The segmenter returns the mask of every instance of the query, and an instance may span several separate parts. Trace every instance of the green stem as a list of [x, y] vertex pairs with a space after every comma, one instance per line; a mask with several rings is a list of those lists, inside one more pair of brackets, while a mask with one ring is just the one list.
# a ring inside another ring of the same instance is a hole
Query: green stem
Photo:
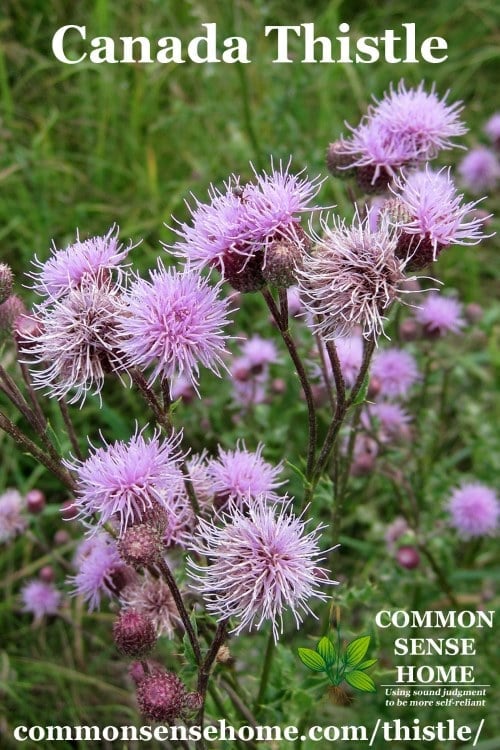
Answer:
[[254, 713], [258, 715], [264, 700], [270, 674], [271, 667], [275, 649], [274, 633], [271, 628], [268, 639], [261, 676], [258, 693], [254, 705]]

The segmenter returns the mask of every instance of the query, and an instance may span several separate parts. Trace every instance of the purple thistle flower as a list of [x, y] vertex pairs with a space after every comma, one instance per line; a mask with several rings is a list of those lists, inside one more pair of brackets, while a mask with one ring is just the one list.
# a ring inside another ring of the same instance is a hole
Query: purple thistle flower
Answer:
[[[267, 398], [267, 392], [265, 386], [267, 382], [267, 376], [262, 377], [262, 375], [253, 377], [243, 380], [235, 379], [233, 374], [235, 369], [231, 368], [231, 373], [234, 377], [232, 382], [234, 402], [240, 406], [244, 410], [248, 409], [259, 404], [265, 403]], [[235, 361], [234, 366], [240, 366], [239, 362]]]
[[438, 336], [442, 336], [448, 333], [457, 333], [464, 327], [465, 322], [462, 316], [462, 305], [454, 298], [450, 297], [446, 297], [438, 293], [430, 293], [416, 311], [415, 316], [416, 320], [421, 323], [427, 333]]
[[245, 443], [242, 441], [237, 443], [236, 449], [226, 451], [219, 447], [219, 457], [208, 462], [208, 473], [212, 482], [212, 492], [219, 507], [224, 506], [228, 503], [233, 503], [240, 506], [248, 500], [264, 494], [273, 502], [277, 500], [276, 489], [286, 483], [278, 480], [283, 468], [281, 463], [274, 467], [262, 458], [263, 444], [259, 444], [255, 452], [251, 452], [246, 449]]
[[466, 188], [475, 193], [481, 193], [485, 190], [489, 190], [495, 187], [500, 176], [500, 166], [496, 154], [491, 150], [482, 146], [470, 150], [468, 154], [463, 158], [458, 167], [458, 171]]
[[306, 534], [306, 521], [291, 514], [289, 503], [270, 506], [266, 495], [252, 500], [249, 496], [244, 511], [233, 505], [228, 513], [223, 516], [223, 526], [201, 520], [199, 529], [200, 539], [192, 550], [209, 558], [209, 566], [200, 566], [192, 560], [188, 561], [189, 574], [195, 581], [193, 587], [201, 593], [206, 603], [207, 610], [219, 620], [233, 617], [239, 622], [232, 631], [238, 634], [245, 629], [260, 629], [266, 620], [271, 620], [275, 641], [283, 631], [283, 615], [286, 610], [291, 610], [298, 628], [305, 614], [313, 614], [307, 602], [314, 597], [323, 601], [328, 598], [319, 587], [328, 582], [328, 571], [317, 566], [323, 558], [319, 546], [319, 533], [322, 526]]
[[131, 582], [133, 571], [124, 564], [118, 553], [115, 542], [104, 534], [95, 537], [94, 542], [86, 554], [81, 556], [78, 562], [78, 570], [75, 576], [68, 577], [68, 582], [75, 585], [71, 593], [82, 597], [88, 604], [90, 611], [99, 608], [103, 596], [110, 598], [118, 594], [124, 582]]
[[[335, 339], [334, 341], [341, 369], [345, 382], [348, 387], [352, 387], [356, 380], [360, 370], [363, 358], [363, 342], [361, 336], [355, 334], [350, 336]], [[328, 356], [325, 361], [331, 371], [331, 365]]]
[[180, 457], [179, 446], [181, 434], [161, 440], [159, 430], [149, 439], [144, 439], [143, 432], [136, 432], [127, 443], [119, 441], [96, 448], [92, 446], [93, 453], [85, 460], [64, 461], [67, 467], [76, 473], [77, 491], [76, 503], [79, 510], [79, 516], [89, 522], [98, 513], [100, 526], [110, 522], [118, 522], [121, 534], [131, 524], [147, 520], [149, 516], [163, 510], [167, 512], [178, 487], [180, 472], [178, 462]]
[[33, 332], [26, 331], [23, 335], [22, 352], [28, 364], [41, 367], [32, 372], [34, 387], [45, 389], [49, 395], [60, 399], [75, 391], [68, 403], [83, 402], [89, 392], [100, 394], [106, 373], [122, 369], [119, 357], [118, 315], [121, 308], [121, 289], [110, 280], [97, 284], [89, 281], [69, 291], [67, 295], [58, 300], [49, 308], [38, 306], [38, 326], [34, 326]]
[[491, 141], [497, 146], [500, 144], [500, 112], [496, 112], [490, 117], [485, 126], [484, 129], [485, 132]]
[[182, 627], [180, 617], [169, 587], [162, 578], [156, 578], [146, 571], [142, 576], [123, 590], [120, 597], [120, 601], [124, 608], [134, 610], [147, 616], [152, 622], [158, 637], [164, 635], [169, 639], [173, 638], [175, 628]]
[[220, 285], [212, 286], [196, 272], [185, 270], [180, 272], [170, 268], [166, 270], [160, 262], [158, 268], [150, 272], [151, 281], [137, 278], [124, 299], [125, 303], [120, 321], [121, 346], [128, 364], [144, 369], [153, 368], [148, 383], [153, 383], [158, 377], [167, 378], [184, 374], [195, 386], [199, 376], [199, 365], [204, 366], [219, 375], [219, 366], [223, 365], [222, 355], [226, 354], [224, 328], [228, 321], [228, 302], [219, 297]]
[[244, 341], [241, 345], [242, 358], [247, 361], [249, 369], [255, 374], [261, 371], [269, 365], [277, 362], [279, 358], [277, 348], [272, 340], [263, 338], [258, 335], [254, 335]]
[[380, 432], [379, 437], [380, 441], [385, 443], [404, 438], [408, 438], [410, 434], [408, 425], [411, 423], [411, 417], [399, 404], [385, 401], [381, 401], [367, 406], [367, 413], [368, 421], [363, 414], [363, 422], [370, 424], [371, 418], [375, 418], [379, 422]]
[[415, 254], [421, 251], [421, 245], [428, 245], [432, 251], [432, 260], [435, 260], [442, 249], [452, 244], [466, 245], [479, 243], [484, 237], [482, 231], [483, 219], [470, 213], [476, 207], [477, 202], [462, 203], [463, 195], [458, 194], [451, 178], [449, 168], [434, 172], [428, 168], [424, 171], [411, 173], [395, 179], [395, 187], [391, 189], [410, 218], [398, 224], [399, 228], [404, 234], [415, 238], [409, 247], [409, 252]]
[[23, 533], [27, 526], [27, 521], [23, 514], [25, 504], [23, 499], [19, 492], [15, 489], [7, 489], [0, 497], [0, 544], [8, 541]]
[[416, 157], [421, 161], [426, 161], [435, 157], [440, 150], [448, 150], [456, 146], [451, 139], [466, 133], [467, 129], [459, 117], [463, 107], [462, 103], [447, 104], [448, 90], [442, 99], [437, 96], [434, 83], [429, 92], [425, 92], [423, 80], [416, 88], [407, 89], [402, 79], [395, 90], [391, 84], [390, 89], [371, 111], [369, 116], [375, 119], [392, 134], [410, 143]]
[[464, 483], [453, 491], [448, 502], [448, 510], [451, 515], [451, 522], [461, 537], [466, 538], [481, 536], [496, 532], [500, 510], [500, 504], [494, 491], [485, 485], [478, 482], [471, 483]]
[[120, 266], [133, 246], [125, 248], [118, 241], [118, 228], [114, 225], [106, 235], [93, 237], [81, 242], [77, 231], [77, 241], [63, 250], [58, 250], [53, 244], [52, 255], [46, 262], [41, 262], [35, 257], [34, 263], [40, 270], [36, 273], [30, 275], [35, 281], [33, 288], [39, 294], [53, 300], [58, 299], [85, 281], [97, 282], [107, 280], [112, 270]]
[[374, 358], [372, 368], [372, 375], [376, 377], [380, 382], [380, 395], [391, 397], [405, 397], [413, 385], [419, 380], [420, 376], [416, 360], [411, 354], [401, 349], [393, 347], [385, 350], [378, 351]]
[[22, 607], [22, 611], [33, 614], [35, 622], [39, 621], [45, 616], [53, 615], [57, 614], [61, 603], [62, 595], [53, 584], [44, 582], [40, 580], [34, 579], [24, 585], [21, 591]]
[[312, 253], [305, 258], [303, 268], [298, 275], [304, 304], [312, 317], [310, 325], [314, 332], [329, 340], [351, 334], [356, 325], [360, 325], [365, 337], [378, 336], [384, 332], [385, 313], [396, 299], [401, 301], [402, 285], [407, 280], [404, 274], [404, 262], [395, 255], [398, 239], [395, 232], [386, 221], [382, 221], [377, 231], [373, 232], [370, 227], [369, 217], [362, 219], [356, 214], [352, 226], [347, 226], [343, 220], [334, 216], [333, 227], [329, 227], [323, 217], [321, 223], [323, 235], [315, 237], [317, 244]]

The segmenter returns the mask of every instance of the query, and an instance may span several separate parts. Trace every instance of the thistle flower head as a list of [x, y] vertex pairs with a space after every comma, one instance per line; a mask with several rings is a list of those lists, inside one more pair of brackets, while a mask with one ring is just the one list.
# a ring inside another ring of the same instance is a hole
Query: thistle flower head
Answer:
[[243, 342], [241, 346], [241, 355], [245, 359], [252, 374], [257, 374], [271, 364], [275, 364], [279, 358], [278, 352], [276, 346], [273, 341], [269, 339], [265, 339], [258, 335], [254, 335]]
[[461, 537], [467, 538], [493, 534], [497, 528], [500, 511], [500, 503], [493, 489], [479, 482], [463, 483], [453, 491], [448, 502], [448, 509], [451, 516], [451, 522]]
[[385, 443], [400, 439], [409, 437], [409, 426], [411, 418], [407, 411], [402, 408], [399, 404], [387, 401], [380, 401], [369, 406], [367, 410], [368, 422], [372, 417], [376, 419], [379, 425], [379, 438], [381, 442]]
[[217, 505], [222, 506], [228, 503], [234, 503], [240, 507], [251, 498], [265, 495], [274, 502], [277, 498], [275, 490], [285, 482], [278, 480], [283, 468], [281, 464], [274, 467], [262, 458], [263, 445], [259, 444], [255, 452], [248, 451], [243, 441], [237, 443], [236, 450], [223, 450], [220, 446], [218, 458], [208, 462], [208, 473], [212, 482], [212, 490]]
[[129, 656], [138, 658], [148, 654], [156, 643], [156, 634], [154, 626], [151, 620], [143, 613], [135, 611], [130, 609], [121, 611], [113, 626], [113, 637], [118, 651], [122, 654]]
[[33, 614], [35, 621], [39, 621], [45, 616], [57, 614], [62, 600], [62, 595], [52, 583], [47, 583], [37, 579], [34, 579], [25, 584], [21, 591], [22, 607], [22, 611]]
[[[356, 380], [362, 364], [363, 356], [363, 344], [362, 337], [356, 334], [344, 337], [334, 339], [334, 341], [343, 377], [345, 382], [348, 387], [352, 387]], [[327, 358], [327, 366], [331, 369], [329, 358]]]
[[0, 543], [7, 542], [23, 532], [27, 526], [27, 521], [23, 513], [25, 505], [23, 498], [16, 489], [7, 489], [0, 497]]
[[226, 354], [224, 328], [228, 321], [228, 302], [219, 296], [220, 285], [212, 286], [196, 272], [185, 270], [180, 272], [170, 268], [166, 270], [160, 262], [158, 268], [150, 272], [150, 282], [137, 277], [124, 300], [125, 304], [120, 319], [121, 347], [128, 363], [143, 370], [151, 368], [150, 385], [159, 377], [185, 376], [196, 386], [200, 365], [219, 374], [219, 367], [223, 364], [222, 355]]
[[500, 144], [500, 112], [496, 112], [490, 117], [485, 126], [484, 129], [485, 132], [491, 141], [497, 146]]
[[465, 322], [462, 316], [462, 306], [458, 300], [452, 297], [446, 297], [438, 293], [430, 293], [416, 311], [415, 316], [416, 320], [421, 323], [425, 331], [432, 335], [442, 336], [448, 333], [457, 333], [464, 327]]
[[118, 228], [114, 225], [106, 235], [93, 237], [81, 242], [77, 231], [76, 243], [71, 244], [64, 250], [58, 249], [53, 244], [51, 257], [45, 263], [35, 259], [34, 264], [40, 270], [30, 275], [34, 282], [33, 288], [40, 295], [52, 300], [58, 299], [85, 281], [97, 283], [108, 279], [112, 270], [120, 266], [130, 250], [131, 246], [125, 248], [118, 242]]
[[16, 295], [10, 295], [0, 306], [0, 341], [5, 338], [9, 337], [12, 333], [16, 331], [16, 320], [25, 315], [27, 311], [23, 301]]
[[494, 188], [500, 177], [500, 166], [496, 154], [490, 149], [480, 146], [470, 150], [460, 163], [458, 167], [458, 171], [465, 187], [474, 193], [481, 193], [486, 190]]
[[372, 373], [380, 382], [380, 395], [391, 397], [402, 397], [406, 396], [413, 385], [419, 380], [420, 376], [417, 363], [414, 357], [409, 352], [395, 347], [392, 347], [387, 349], [378, 351], [374, 358], [372, 368]]
[[106, 373], [122, 370], [119, 355], [118, 315], [121, 308], [121, 290], [111, 279], [100, 284], [87, 282], [70, 290], [65, 296], [55, 301], [50, 308], [39, 307], [37, 312], [39, 324], [32, 333], [25, 331], [22, 350], [28, 364], [34, 367], [32, 374], [35, 387], [45, 389], [49, 395], [60, 399], [70, 394], [69, 403], [83, 401], [89, 392], [100, 393]]
[[118, 594], [124, 583], [131, 580], [131, 570], [125, 566], [119, 555], [114, 541], [105, 534], [101, 534], [96, 537], [85, 555], [81, 556], [77, 561], [78, 569], [76, 575], [68, 577], [68, 581], [74, 585], [72, 594], [81, 596], [88, 604], [90, 611], [99, 608], [102, 596], [112, 597]]
[[179, 471], [178, 462], [180, 456], [178, 448], [181, 434], [160, 440], [159, 430], [150, 438], [145, 438], [142, 431], [137, 431], [127, 443], [119, 441], [98, 448], [92, 447], [91, 455], [85, 460], [65, 461], [67, 467], [76, 473], [77, 494], [76, 502], [81, 518], [89, 520], [98, 513], [100, 526], [110, 521], [118, 523], [121, 535], [129, 525], [147, 520], [149, 515], [160, 509], [168, 512], [168, 503], [173, 494], [172, 484], [178, 482]]
[[333, 227], [329, 227], [326, 220], [322, 219], [323, 236], [316, 237], [317, 243], [311, 254], [306, 257], [299, 279], [304, 304], [312, 317], [311, 327], [327, 341], [351, 334], [354, 327], [359, 325], [365, 337], [376, 337], [383, 333], [385, 314], [395, 300], [400, 300], [401, 288], [404, 281], [404, 262], [395, 255], [398, 239], [396, 233], [384, 220], [375, 232], [370, 227], [369, 217], [362, 219], [357, 214], [352, 225], [348, 226], [336, 216], [333, 221]]
[[0, 305], [4, 303], [12, 294], [13, 282], [13, 275], [12, 270], [9, 265], [4, 263], [0, 263]]
[[151, 621], [158, 637], [164, 635], [169, 638], [173, 638], [175, 629], [181, 626], [180, 616], [169, 588], [162, 578], [154, 578], [149, 572], [145, 573], [133, 583], [125, 588], [121, 594], [120, 599], [122, 605], [126, 611], [131, 610], [142, 613]]
[[152, 673], [146, 674], [137, 687], [137, 699], [141, 713], [146, 717], [155, 721], [170, 724], [182, 716], [186, 708], [188, 693], [182, 681], [174, 673], [156, 670]]
[[194, 580], [193, 586], [201, 593], [206, 603], [207, 610], [219, 620], [233, 617], [238, 621], [233, 631], [238, 634], [245, 629], [259, 629], [265, 621], [271, 620], [275, 641], [283, 631], [283, 614], [290, 609], [298, 628], [305, 614], [311, 613], [308, 602], [312, 598], [327, 599], [321, 588], [328, 578], [328, 572], [317, 567], [323, 556], [319, 548], [319, 528], [307, 534], [305, 521], [291, 513], [288, 504], [270, 505], [264, 495], [254, 500], [249, 497], [244, 511], [233, 505], [223, 520], [223, 526], [200, 520], [200, 541], [193, 547], [195, 551], [209, 558], [209, 566], [200, 566], [192, 560], [188, 562], [190, 575]]
[[410, 173], [395, 179], [392, 191], [399, 199], [411, 218], [398, 226], [403, 235], [400, 241], [399, 253], [405, 251], [403, 239], [407, 237], [406, 257], [416, 262], [419, 254], [424, 254], [428, 246], [431, 251], [431, 256], [428, 261], [436, 259], [442, 249], [452, 244], [466, 245], [479, 243], [484, 236], [482, 232], [483, 219], [470, 213], [476, 207], [477, 202], [463, 202], [463, 195], [458, 194], [451, 178], [449, 168], [434, 172], [428, 168], [424, 171]]

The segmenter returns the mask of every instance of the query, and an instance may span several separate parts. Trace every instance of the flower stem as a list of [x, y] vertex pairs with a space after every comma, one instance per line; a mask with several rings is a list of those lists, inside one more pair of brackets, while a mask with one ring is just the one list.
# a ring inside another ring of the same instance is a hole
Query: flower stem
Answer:
[[255, 701], [253, 710], [256, 715], [258, 715], [264, 700], [270, 674], [271, 667], [276, 645], [273, 632], [271, 628], [269, 635], [266, 648], [258, 693]]
[[199, 667], [202, 663], [202, 658], [200, 646], [182, 598], [182, 596], [175, 580], [165, 560], [162, 559], [156, 564], [164, 578], [169, 588], [184, 626], [192, 647], [195, 659]]

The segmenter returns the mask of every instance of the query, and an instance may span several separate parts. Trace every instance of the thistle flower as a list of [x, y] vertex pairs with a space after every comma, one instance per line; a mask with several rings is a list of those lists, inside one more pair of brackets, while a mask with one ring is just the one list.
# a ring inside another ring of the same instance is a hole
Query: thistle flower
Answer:
[[13, 275], [12, 270], [9, 265], [4, 263], [0, 263], [0, 305], [4, 303], [12, 294], [13, 282]]
[[0, 497], [0, 543], [7, 542], [23, 532], [27, 526], [27, 521], [23, 514], [24, 506], [24, 502], [22, 497], [16, 489], [7, 489]]
[[411, 419], [410, 415], [398, 404], [386, 401], [382, 401], [369, 405], [367, 409], [367, 417], [374, 418], [379, 422], [380, 433], [379, 437], [382, 442], [386, 443], [395, 439], [408, 438], [410, 434], [409, 430], [409, 426]]
[[5, 338], [9, 337], [15, 330], [15, 324], [16, 320], [27, 312], [23, 301], [16, 295], [10, 295], [0, 306], [0, 341]]
[[255, 452], [247, 451], [244, 441], [239, 441], [235, 450], [223, 450], [220, 446], [218, 458], [208, 462], [208, 473], [212, 483], [212, 491], [218, 508], [232, 502], [241, 507], [250, 498], [255, 498], [264, 494], [271, 501], [277, 501], [276, 489], [285, 483], [277, 481], [283, 469], [282, 463], [274, 467], [262, 458], [263, 444], [259, 443]]
[[80, 517], [87, 521], [99, 514], [99, 526], [117, 521], [121, 535], [130, 524], [142, 522], [160, 510], [167, 511], [175, 490], [172, 485], [178, 486], [180, 454], [178, 448], [181, 438], [180, 434], [161, 440], [159, 430], [146, 440], [142, 432], [136, 432], [127, 443], [119, 441], [96, 448], [92, 445], [92, 454], [85, 460], [65, 461], [65, 466], [76, 473], [77, 494], [76, 501]]
[[156, 671], [146, 674], [137, 686], [137, 699], [141, 713], [149, 719], [159, 722], [171, 724], [183, 715], [187, 706], [188, 692], [179, 677], [172, 672]]
[[100, 395], [106, 373], [122, 370], [119, 355], [118, 317], [121, 307], [121, 288], [109, 280], [99, 284], [88, 282], [72, 289], [49, 308], [38, 307], [37, 313], [40, 324], [33, 333], [25, 332], [22, 350], [28, 364], [43, 369], [32, 369], [34, 387], [45, 389], [49, 395], [61, 399], [73, 392], [68, 403], [82, 402], [90, 391]]
[[128, 364], [144, 369], [153, 368], [148, 381], [150, 385], [159, 377], [186, 376], [196, 387], [200, 364], [219, 375], [219, 367], [223, 364], [222, 355], [226, 354], [224, 328], [228, 321], [228, 302], [219, 297], [220, 285], [212, 286], [196, 272], [185, 270], [180, 272], [170, 268], [166, 270], [160, 262], [158, 268], [150, 272], [150, 282], [137, 277], [125, 299], [125, 305], [120, 318], [121, 346]]
[[290, 513], [289, 504], [269, 505], [265, 495], [253, 500], [249, 497], [244, 511], [234, 505], [223, 518], [223, 526], [200, 520], [200, 540], [193, 547], [194, 551], [209, 558], [209, 566], [200, 566], [192, 560], [188, 561], [189, 573], [194, 580], [193, 587], [201, 593], [206, 603], [207, 610], [219, 620], [233, 617], [238, 621], [232, 632], [239, 633], [245, 629], [259, 629], [267, 619], [271, 621], [275, 641], [283, 631], [283, 615], [286, 610], [292, 611], [298, 628], [305, 614], [312, 614], [308, 602], [313, 596], [323, 601], [327, 598], [320, 586], [328, 581], [328, 572], [317, 565], [323, 559], [319, 546], [319, 528], [306, 534], [306, 521]]
[[133, 581], [133, 571], [122, 562], [114, 542], [104, 534], [100, 534], [94, 541], [87, 553], [78, 560], [78, 570], [75, 576], [70, 576], [67, 581], [75, 585], [71, 594], [82, 596], [89, 606], [89, 611], [99, 608], [103, 596], [112, 597], [118, 594], [125, 584]]
[[149, 653], [156, 643], [156, 633], [152, 622], [145, 614], [132, 610], [121, 611], [113, 626], [113, 636], [117, 649], [121, 654], [133, 657], [141, 657]]
[[484, 237], [482, 231], [483, 219], [470, 213], [476, 207], [477, 202], [462, 203], [463, 195], [458, 194], [451, 178], [449, 168], [434, 172], [428, 168], [424, 171], [412, 173], [395, 179], [392, 191], [398, 198], [402, 209], [409, 217], [398, 224], [401, 234], [398, 249], [398, 253], [409, 261], [409, 267], [421, 268], [436, 260], [441, 251], [452, 244], [470, 245], [479, 243]]
[[[343, 377], [345, 382], [348, 387], [352, 387], [356, 380], [360, 370], [363, 358], [363, 344], [361, 336], [354, 334], [353, 335], [335, 339], [334, 341]], [[327, 364], [331, 369], [329, 358], [326, 358]]]
[[269, 339], [265, 339], [258, 335], [254, 335], [244, 341], [241, 345], [241, 350], [242, 356], [247, 362], [249, 370], [254, 374], [258, 374], [268, 366], [277, 362], [279, 358], [277, 349], [273, 341]]
[[130, 585], [125, 588], [121, 594], [120, 601], [126, 611], [131, 610], [139, 612], [146, 616], [153, 624], [157, 637], [164, 635], [169, 639], [173, 638], [175, 629], [182, 626], [179, 614], [170, 590], [162, 578], [154, 578], [147, 570], [143, 575]]
[[416, 311], [415, 316], [416, 320], [421, 323], [425, 331], [429, 334], [435, 336], [442, 336], [448, 333], [457, 333], [462, 329], [465, 324], [462, 314], [462, 306], [454, 297], [446, 297], [438, 293], [432, 293], [427, 296], [425, 300]]
[[22, 611], [33, 614], [35, 622], [39, 621], [45, 616], [53, 615], [57, 614], [61, 603], [62, 595], [53, 584], [44, 582], [40, 580], [34, 579], [25, 584], [21, 591], [22, 607]]
[[384, 536], [385, 541], [390, 552], [394, 552], [396, 547], [396, 542], [409, 531], [409, 527], [405, 518], [401, 516], [397, 516], [392, 523], [387, 526]]
[[40, 270], [30, 275], [35, 282], [33, 288], [39, 295], [47, 297], [49, 301], [57, 300], [85, 281], [97, 283], [109, 280], [112, 270], [118, 267], [126, 257], [132, 246], [125, 248], [118, 242], [118, 228], [114, 224], [106, 235], [94, 237], [81, 241], [77, 230], [76, 242], [70, 245], [64, 250], [58, 249], [53, 243], [51, 256], [47, 261], [41, 262], [36, 257], [34, 263]]
[[495, 187], [500, 176], [500, 166], [496, 154], [488, 148], [481, 146], [470, 150], [468, 154], [463, 158], [458, 167], [458, 171], [466, 188], [475, 193], [481, 193], [485, 190], [489, 190]]
[[359, 325], [365, 337], [376, 337], [383, 333], [384, 315], [395, 300], [400, 300], [404, 280], [404, 262], [397, 258], [395, 252], [399, 238], [384, 220], [376, 232], [370, 229], [369, 217], [362, 219], [357, 214], [351, 227], [335, 216], [332, 229], [322, 218], [323, 237], [316, 237], [317, 245], [311, 254], [306, 257], [299, 279], [304, 305], [313, 317], [310, 324], [314, 332], [322, 336], [326, 341], [351, 334], [354, 327]]
[[415, 383], [419, 380], [420, 376], [417, 363], [414, 357], [410, 353], [396, 347], [392, 347], [385, 350], [378, 351], [374, 358], [372, 368], [372, 373], [380, 382], [380, 395], [391, 397], [402, 397], [407, 396], [408, 392]]
[[497, 148], [500, 144], [500, 112], [495, 112], [487, 122], [484, 128], [485, 133]]
[[464, 483], [453, 491], [447, 505], [448, 510], [451, 516], [451, 522], [461, 537], [466, 538], [476, 537], [494, 533], [497, 528], [500, 511], [500, 504], [494, 490], [485, 485], [478, 482]]

